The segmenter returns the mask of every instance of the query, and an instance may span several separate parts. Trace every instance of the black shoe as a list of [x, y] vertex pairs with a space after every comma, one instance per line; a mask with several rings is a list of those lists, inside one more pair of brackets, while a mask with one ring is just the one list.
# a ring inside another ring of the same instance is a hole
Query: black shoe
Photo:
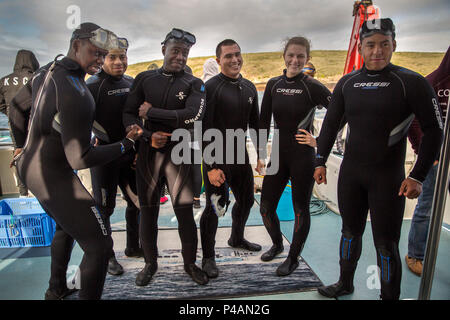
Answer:
[[209, 279], [206, 273], [203, 271], [193, 263], [184, 266], [185, 271], [189, 274], [194, 281], [195, 282], [201, 285], [204, 285], [208, 283]]
[[146, 286], [151, 280], [154, 274], [156, 273], [157, 269], [157, 265], [155, 262], [154, 264], [146, 263], [145, 266], [137, 275], [135, 282], [137, 286]]
[[240, 248], [256, 252], [261, 250], [262, 248], [261, 246], [255, 243], [252, 243], [246, 240], [247, 239], [243, 239], [238, 243], [233, 243], [230, 238], [228, 241], [228, 245], [235, 248]]
[[144, 256], [143, 249], [141, 248], [129, 248], [127, 247], [124, 252], [127, 257], [142, 257]]
[[329, 298], [336, 298], [343, 295], [347, 295], [353, 293], [354, 289], [354, 285], [348, 285], [346, 286], [340, 281], [336, 283], [328, 286], [323, 286], [318, 288], [318, 291], [320, 294]]
[[214, 256], [210, 258], [203, 258], [202, 261], [202, 270], [207, 274], [208, 278], [217, 278], [219, 274], [219, 271], [216, 264]]
[[193, 207], [197, 209], [202, 207], [200, 201], [200, 199], [194, 199], [193, 202]]
[[66, 297], [78, 291], [78, 289], [70, 289], [66, 288], [60, 292], [55, 292], [49, 289], [45, 292], [45, 296], [44, 299], [47, 300], [62, 300]]
[[261, 260], [264, 261], [270, 261], [274, 259], [277, 255], [283, 252], [284, 248], [284, 246], [282, 245], [273, 245], [268, 251], [261, 255]]
[[295, 257], [295, 259], [288, 256], [286, 260], [277, 268], [276, 272], [278, 276], [286, 276], [292, 273], [299, 265], [299, 263], [297, 259]]
[[118, 262], [114, 256], [110, 258], [108, 264], [108, 268], [107, 270], [109, 274], [117, 276], [118, 275], [120, 275], [124, 273], [124, 269], [123, 268]]

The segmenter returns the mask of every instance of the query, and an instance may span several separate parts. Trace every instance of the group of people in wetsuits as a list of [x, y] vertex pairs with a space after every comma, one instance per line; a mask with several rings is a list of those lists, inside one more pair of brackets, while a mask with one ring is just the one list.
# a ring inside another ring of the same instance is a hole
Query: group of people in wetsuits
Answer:
[[[280, 76], [270, 79], [265, 89], [260, 111], [256, 87], [241, 75], [243, 60], [239, 43], [228, 38], [216, 46], [216, 58], [222, 72], [205, 82], [184, 71], [191, 47], [196, 43], [195, 35], [180, 29], [172, 29], [161, 44], [164, 60], [162, 68], [141, 72], [134, 80], [126, 76], [128, 41], [92, 23], [84, 23], [73, 32], [67, 56], [42, 67], [13, 100], [10, 116], [17, 147], [16, 164], [20, 177], [58, 224], [52, 246], [51, 276], [46, 299], [61, 299], [70, 293], [65, 276], [74, 239], [85, 252], [80, 267], [81, 282], [80, 299], [100, 299], [107, 270], [117, 275], [123, 272], [114, 257], [109, 218], [114, 210], [117, 186], [121, 187], [127, 201], [127, 256], [144, 256], [145, 266], [136, 276], [136, 286], [148, 285], [158, 268], [158, 219], [161, 189], [161, 178], [165, 178], [178, 222], [185, 271], [197, 284], [204, 285], [219, 275], [214, 249], [218, 220], [229, 206], [229, 189], [233, 192], [235, 202], [231, 210], [232, 224], [229, 246], [259, 252], [262, 246], [244, 239], [244, 228], [254, 201], [253, 172], [244, 140], [232, 135], [232, 149], [204, 136], [213, 128], [229, 139], [229, 130], [245, 131], [249, 128], [266, 133], [252, 138], [257, 153], [257, 172], [264, 175], [268, 132], [273, 117], [275, 128], [271, 157], [267, 169], [276, 162], [277, 172], [266, 175], [263, 181], [260, 210], [264, 224], [274, 245], [260, 257], [264, 261], [271, 261], [284, 250], [276, 207], [287, 182], [291, 180], [295, 223], [288, 257], [275, 271], [280, 276], [287, 276], [295, 270], [310, 227], [309, 203], [314, 182], [326, 183], [326, 161], [337, 134], [346, 122], [350, 130], [338, 185], [339, 204], [343, 222], [340, 256], [341, 276], [336, 284], [319, 288], [320, 293], [331, 298], [353, 292], [353, 277], [361, 250], [361, 238], [369, 208], [381, 275], [381, 294], [384, 299], [399, 299], [401, 270], [398, 252], [398, 243], [405, 196], [412, 198], [420, 195], [420, 186], [440, 148], [442, 132], [441, 113], [434, 102], [435, 95], [428, 83], [418, 74], [389, 63], [395, 47], [395, 29], [390, 19], [382, 19], [378, 28], [364, 25], [360, 32], [361, 42], [359, 49], [365, 61], [365, 67], [341, 78], [332, 94], [325, 86], [301, 71], [311, 56], [309, 39], [295, 36], [287, 41], [283, 54], [286, 68]], [[193, 213], [193, 153], [189, 152], [190, 161], [179, 163], [171, 154], [178, 143], [171, 138], [180, 127], [191, 131], [197, 121], [202, 121], [203, 151], [214, 149], [214, 157], [203, 156], [203, 172], [207, 204], [199, 221], [203, 255], [201, 269], [196, 264], [198, 238]], [[404, 177], [406, 133], [411, 113], [416, 116], [424, 134], [416, 165], [408, 178]], [[311, 135], [315, 108], [328, 108], [319, 139]], [[94, 198], [87, 192], [73, 170], [91, 168]], [[85, 73], [94, 75], [85, 83]], [[239, 161], [238, 154], [243, 154], [244, 161]]]

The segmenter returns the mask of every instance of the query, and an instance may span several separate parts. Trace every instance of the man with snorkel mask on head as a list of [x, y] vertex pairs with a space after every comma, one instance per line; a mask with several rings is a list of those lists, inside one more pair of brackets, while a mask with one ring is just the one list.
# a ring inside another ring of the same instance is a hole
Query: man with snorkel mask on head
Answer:
[[[57, 225], [51, 248], [51, 275], [48, 289], [45, 295], [45, 299], [61, 299], [72, 292], [66, 286], [66, 274], [74, 239], [85, 252], [80, 266], [80, 299], [100, 299], [112, 248], [111, 232], [106, 226], [103, 214], [90, 194], [83, 186], [74, 171], [105, 164], [120, 157], [133, 148], [135, 142], [142, 134], [142, 129], [135, 124], [124, 138], [114, 143], [95, 147], [91, 145], [91, 131], [97, 131], [93, 128], [95, 113], [95, 102], [84, 81], [85, 74], [94, 74], [99, 71], [109, 50], [117, 45], [117, 36], [93, 23], [83, 23], [72, 34], [69, 51], [66, 57], [48, 64], [38, 71], [32, 80], [31, 87], [18, 93], [16, 108], [21, 117], [15, 117], [13, 130], [18, 146], [23, 147], [23, 152], [16, 157], [16, 163], [20, 177], [36, 197], [46, 212], [55, 220]], [[32, 94], [30, 107], [30, 99], [26, 97], [27, 92]]]
[[148, 284], [157, 270], [157, 258], [158, 254], [157, 243], [158, 226], [157, 222], [160, 202], [160, 180], [162, 176], [166, 178], [175, 214], [178, 221], [178, 228], [181, 240], [183, 261], [185, 270], [195, 282], [202, 285], [208, 282], [208, 276], [195, 265], [198, 240], [196, 226], [193, 215], [193, 196], [192, 177], [193, 165], [189, 163], [176, 164], [171, 157], [172, 150], [176, 143], [169, 140], [174, 130], [180, 128], [189, 129], [193, 128], [194, 122], [202, 119], [205, 106], [205, 87], [201, 80], [184, 71], [190, 49], [196, 41], [195, 35], [182, 30], [173, 28], [166, 36], [162, 44], [162, 52], [164, 56], [163, 67], [157, 70], [151, 70], [140, 73], [136, 78], [126, 103], [123, 116], [125, 129], [131, 125], [141, 123], [141, 118], [145, 124], [144, 137], [149, 141], [140, 143], [137, 162], [137, 187], [141, 211], [140, 224], [140, 238], [146, 265], [136, 278], [136, 285], [143, 286]]

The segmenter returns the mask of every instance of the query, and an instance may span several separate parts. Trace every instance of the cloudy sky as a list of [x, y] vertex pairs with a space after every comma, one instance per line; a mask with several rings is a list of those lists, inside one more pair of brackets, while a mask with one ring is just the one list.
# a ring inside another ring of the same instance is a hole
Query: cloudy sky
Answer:
[[[0, 77], [11, 72], [17, 50], [24, 48], [34, 51], [41, 65], [47, 63], [60, 53], [67, 53], [70, 36], [75, 22], [95, 22], [101, 26], [129, 39], [131, 45], [129, 51], [129, 64], [161, 58], [160, 43], [171, 28], [178, 27], [194, 33], [197, 37], [197, 43], [191, 50], [190, 57], [213, 55], [216, 44], [225, 38], [233, 38], [239, 42], [244, 52], [280, 51], [282, 40], [288, 36], [305, 35], [312, 40], [313, 49], [334, 49], [347, 50], [353, 20], [352, 14], [353, 0], [219, 0], [110, 0], [106, 1], [80, 0], [0, 0]], [[446, 51], [450, 43], [450, 0], [374, 0], [374, 4], [380, 8], [383, 17], [392, 17], [397, 28], [398, 51]]]

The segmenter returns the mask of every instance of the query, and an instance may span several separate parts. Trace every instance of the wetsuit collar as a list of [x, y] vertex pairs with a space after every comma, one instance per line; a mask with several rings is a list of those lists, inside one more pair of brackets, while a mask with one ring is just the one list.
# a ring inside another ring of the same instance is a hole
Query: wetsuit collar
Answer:
[[375, 75], [391, 71], [393, 68], [393, 64], [389, 63], [386, 67], [381, 70], [368, 70], [365, 65], [365, 64], [363, 65], [362, 70], [363, 72], [368, 74], [371, 75]]
[[291, 78], [287, 76], [287, 71], [285, 68], [283, 71], [283, 75], [286, 81], [291, 82], [298, 80], [302, 80], [305, 76], [306, 75], [301, 72], [297, 75]]
[[185, 71], [183, 70], [182, 70], [178, 72], [172, 72], [166, 71], [162, 66], [159, 70], [158, 68], [158, 72], [163, 75], [168, 76], [180, 77], [180, 76], [184, 75]]
[[237, 79], [233, 78], [231, 78], [225, 75], [221, 72], [220, 71], [219, 76], [222, 77], [220, 78], [229, 82], [235, 83], [239, 83], [242, 79], [243, 78], [241, 74], [239, 74], [239, 77]]
[[86, 73], [78, 63], [74, 60], [70, 58], [66, 57], [64, 57], [64, 58], [58, 61], [57, 60], [57, 65], [59, 65], [68, 70], [78, 74], [81, 78], [84, 78], [86, 74]]
[[109, 74], [102, 68], [100, 72], [98, 74], [99, 77], [108, 79], [109, 80], [114, 81], [118, 81], [122, 80], [123, 76], [116, 77]]

